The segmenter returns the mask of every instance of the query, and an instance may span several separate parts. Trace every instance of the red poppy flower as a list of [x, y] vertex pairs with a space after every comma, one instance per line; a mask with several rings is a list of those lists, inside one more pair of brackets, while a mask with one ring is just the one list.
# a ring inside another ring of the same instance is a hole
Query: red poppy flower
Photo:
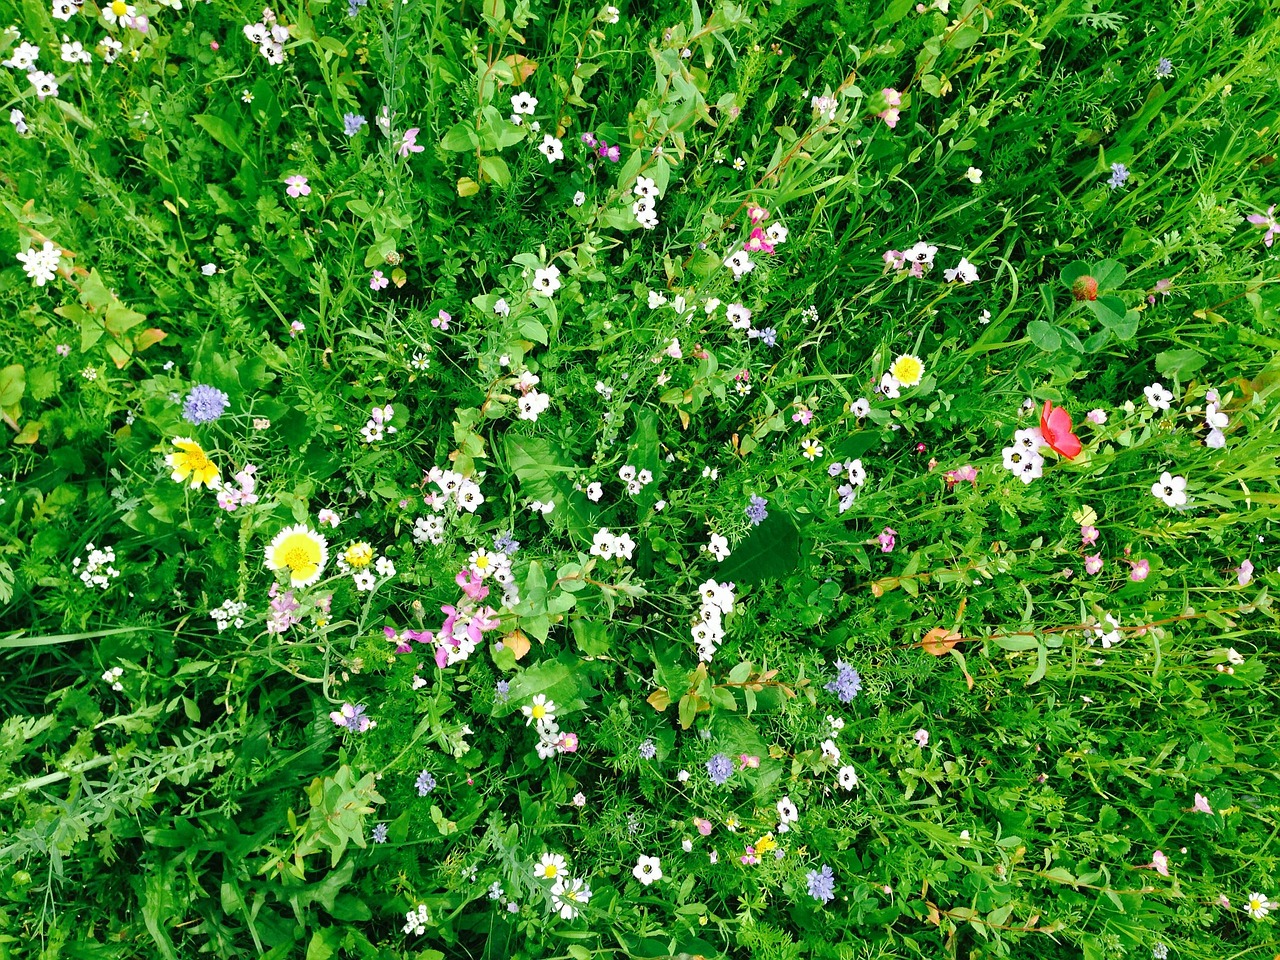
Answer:
[[1047, 399], [1042, 410], [1041, 425], [1041, 433], [1046, 444], [1056, 452], [1068, 459], [1075, 459], [1082, 451], [1081, 441], [1072, 431], [1072, 422], [1070, 416], [1064, 408], [1054, 406]]

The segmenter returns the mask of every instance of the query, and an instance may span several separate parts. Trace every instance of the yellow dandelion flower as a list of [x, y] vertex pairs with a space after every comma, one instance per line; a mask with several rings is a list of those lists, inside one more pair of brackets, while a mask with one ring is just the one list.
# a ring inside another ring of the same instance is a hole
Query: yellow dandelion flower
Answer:
[[343, 558], [347, 564], [356, 569], [367, 567], [372, 561], [374, 557], [374, 552], [372, 548], [367, 542], [362, 541], [352, 544], [343, 554]]
[[918, 357], [909, 354], [905, 354], [898, 357], [891, 366], [889, 372], [903, 387], [912, 387], [917, 385], [921, 382], [924, 371], [924, 365]]
[[275, 571], [288, 569], [292, 586], [297, 587], [309, 586], [318, 580], [328, 560], [327, 540], [303, 523], [282, 529], [268, 545], [265, 562], [267, 569]]
[[178, 483], [189, 481], [192, 488], [215, 486], [220, 479], [218, 468], [198, 444], [192, 439], [179, 437], [172, 441], [179, 452], [166, 455], [166, 463], [173, 469], [171, 478]]
[[777, 844], [772, 833], [767, 833], [758, 839], [754, 845], [756, 853], [759, 855], [770, 851], [776, 848]]

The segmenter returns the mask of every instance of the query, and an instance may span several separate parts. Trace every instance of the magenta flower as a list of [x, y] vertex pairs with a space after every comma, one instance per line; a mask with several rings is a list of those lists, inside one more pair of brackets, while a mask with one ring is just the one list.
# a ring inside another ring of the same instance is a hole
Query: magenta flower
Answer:
[[410, 128], [403, 134], [397, 149], [399, 156], [406, 157], [411, 153], [419, 153], [424, 151], [425, 147], [417, 144], [416, 137], [421, 128]]
[[893, 551], [896, 543], [896, 530], [886, 526], [877, 538], [883, 553], [889, 553]]
[[1142, 582], [1147, 578], [1150, 572], [1150, 565], [1148, 560], [1141, 559], [1135, 562], [1130, 561], [1132, 569], [1129, 579], [1134, 582]]
[[311, 192], [307, 177], [302, 175], [291, 175], [284, 180], [287, 186], [286, 193], [291, 197], [295, 198], [309, 195]]
[[376, 292], [385, 288], [389, 285], [389, 281], [381, 270], [374, 270], [370, 282], [370, 288]]
[[1267, 230], [1263, 238], [1264, 244], [1269, 248], [1280, 231], [1280, 227], [1275, 218], [1276, 205], [1271, 205], [1265, 215], [1251, 215], [1246, 218], [1248, 222], [1261, 229]]
[[431, 319], [431, 325], [436, 328], [446, 332], [449, 330], [449, 324], [452, 320], [452, 315], [441, 309], [436, 318]]
[[573, 753], [577, 751], [579, 744], [579, 736], [575, 733], [566, 733], [560, 739], [557, 745], [563, 752], [569, 753]]

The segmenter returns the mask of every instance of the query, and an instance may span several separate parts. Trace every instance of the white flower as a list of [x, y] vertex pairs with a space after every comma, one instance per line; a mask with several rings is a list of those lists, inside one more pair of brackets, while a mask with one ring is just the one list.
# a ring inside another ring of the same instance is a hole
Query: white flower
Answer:
[[741, 304], [734, 303], [729, 305], [726, 309], [726, 318], [734, 330], [748, 330], [751, 326], [752, 311]]
[[553, 909], [557, 911], [561, 919], [568, 920], [574, 919], [578, 915], [579, 907], [587, 903], [591, 896], [591, 891], [582, 878], [575, 878], [566, 883], [562, 880], [556, 882], [551, 891]]
[[2, 61], [0, 65], [13, 69], [27, 71], [34, 67], [40, 51], [39, 47], [27, 41], [22, 41], [12, 52], [9, 59]]
[[358, 572], [353, 575], [353, 581], [355, 586], [358, 591], [369, 591], [373, 589], [376, 583], [376, 578], [373, 572], [366, 569]]
[[1270, 901], [1265, 894], [1254, 892], [1249, 895], [1246, 903], [1242, 909], [1252, 918], [1256, 920], [1264, 919], [1268, 915], [1269, 911], [1278, 905]]
[[636, 183], [633, 189], [633, 193], [638, 196], [651, 199], [656, 199], [658, 195], [658, 191], [654, 180], [643, 176], [638, 176]]
[[444, 518], [437, 516], [420, 517], [415, 520], [413, 532], [413, 539], [418, 543], [429, 542], [436, 545], [444, 543]]
[[1229, 417], [1224, 413], [1219, 410], [1217, 403], [1208, 403], [1206, 407], [1205, 418], [1205, 422], [1206, 426], [1212, 429], [1222, 429], [1229, 425]]
[[573, 198], [574, 205], [580, 207], [585, 204], [586, 196], [583, 191], [577, 191]]
[[517, 399], [518, 418], [522, 420], [536, 421], [539, 415], [547, 410], [550, 404], [550, 396], [534, 389]]
[[20, 135], [26, 135], [29, 129], [25, 120], [25, 116], [20, 109], [14, 108], [10, 110], [9, 119], [15, 130]]
[[730, 553], [728, 541], [726, 537], [716, 533], [712, 533], [709, 542], [704, 548], [718, 561], [722, 561], [728, 557]]
[[648, 293], [648, 305], [649, 309], [656, 309], [666, 303], [667, 299], [661, 292], [650, 290]]
[[724, 265], [733, 271], [735, 278], [740, 278], [754, 269], [755, 265], [746, 252], [741, 250], [732, 254], [724, 261]]
[[566, 859], [561, 855], [548, 852], [543, 854], [533, 871], [536, 879], [549, 879], [558, 880], [567, 868]]
[[878, 388], [880, 393], [888, 399], [896, 399], [900, 397], [900, 383], [891, 373], [885, 372], [882, 377]]
[[821, 751], [823, 755], [834, 763], [839, 762], [841, 756], [841, 752], [832, 739], [827, 739], [822, 742], [821, 747]]
[[682, 783], [687, 783], [691, 775], [688, 770], [682, 769], [677, 774], [677, 780]]
[[416, 911], [412, 910], [406, 913], [406, 922], [401, 931], [406, 934], [412, 933], [420, 936], [425, 933], [427, 925], [430, 921], [428, 910], [425, 904], [419, 904]]
[[1174, 476], [1166, 471], [1161, 474], [1160, 478], [1151, 488], [1152, 494], [1163, 501], [1167, 506], [1176, 507], [1185, 505], [1188, 501], [1186, 490], [1186, 478], [1181, 476]]
[[926, 266], [932, 266], [938, 247], [929, 245], [923, 241], [920, 241], [903, 253], [906, 261]]
[[507, 302], [504, 298], [499, 298], [495, 303], [493, 307], [495, 314], [502, 316], [508, 316], [510, 312], [510, 308]]
[[526, 719], [526, 727], [534, 723], [540, 731], [554, 724], [555, 718], [556, 704], [546, 698], [546, 694], [537, 694], [532, 699], [532, 703], [522, 706], [521, 710]]
[[957, 266], [954, 268], [944, 270], [944, 277], [947, 282], [953, 282], [958, 279], [961, 283], [966, 284], [976, 282], [979, 278], [975, 267], [964, 258], [961, 259]]
[[816, 438], [808, 438], [800, 442], [802, 455], [809, 461], [812, 462], [823, 454], [824, 450], [822, 444], [818, 442]]
[[379, 556], [375, 562], [375, 568], [378, 575], [385, 578], [394, 576], [396, 573], [396, 569], [392, 561], [384, 556]]
[[601, 483], [597, 482], [590, 482], [587, 486], [585, 491], [586, 495], [591, 502], [598, 502], [601, 498], [603, 494], [603, 488]]
[[546, 134], [541, 145], [537, 149], [546, 156], [548, 162], [553, 163], [564, 158], [562, 141], [549, 134]]
[[218, 268], [216, 263], [209, 262], [201, 266], [201, 271], [204, 276], [212, 276], [216, 274]]
[[860, 783], [855, 769], [852, 765], [847, 765], [840, 768], [837, 774], [837, 780], [841, 788], [847, 791], [853, 789]]
[[54, 18], [65, 22], [70, 20], [80, 9], [81, 3], [74, 0], [55, 0], [52, 4], [51, 14]]
[[614, 554], [628, 560], [632, 559], [633, 552], [636, 545], [630, 535], [624, 532], [616, 537], [614, 545]]
[[775, 245], [781, 245], [785, 243], [789, 234], [788, 228], [780, 222], [775, 222], [766, 229], [766, 234], [770, 241]]
[[27, 75], [29, 81], [35, 88], [35, 92], [41, 101], [50, 96], [57, 97], [59, 90], [54, 74], [42, 71], [32, 70]]
[[716, 309], [721, 305], [721, 301], [717, 298], [712, 297], [705, 302], [704, 311], [708, 316], [715, 312]]
[[849, 403], [849, 411], [857, 417], [862, 418], [867, 416], [870, 412], [870, 403], [864, 398], [859, 398]]
[[612, 559], [616, 552], [617, 540], [607, 528], [601, 527], [594, 536], [592, 546], [589, 553], [604, 560]]
[[84, 49], [80, 41], [72, 41], [65, 34], [61, 46], [61, 60], [70, 63], [92, 63], [92, 53]]
[[527, 92], [522, 92], [513, 96], [511, 103], [511, 108], [514, 114], [532, 114], [539, 101]]
[[[1096, 642], [1100, 642], [1105, 650], [1121, 642], [1122, 636], [1119, 623], [1112, 615], [1108, 614], [1104, 616], [1105, 625], [1101, 624], [1086, 630], [1086, 635], [1091, 646]], [[1109, 631], [1106, 627], [1110, 627]]]
[[1170, 409], [1170, 403], [1173, 398], [1173, 394], [1164, 388], [1160, 382], [1156, 382], [1143, 389], [1151, 408], [1158, 410], [1166, 410]]
[[788, 796], [785, 796], [776, 802], [776, 809], [778, 813], [780, 823], [784, 825], [798, 821], [798, 811], [794, 804]]
[[641, 856], [632, 871], [634, 875], [645, 887], [663, 878], [660, 862], [660, 858], [654, 857]]
[[989, 309], [983, 309], [979, 317], [979, 323], [983, 325], [989, 324], [991, 320], [991, 313]]
[[971, 166], [966, 170], [965, 177], [972, 183], [976, 185], [981, 183], [983, 172], [981, 169]]
[[46, 240], [41, 248], [33, 248], [16, 255], [18, 260], [22, 263], [27, 276], [33, 281], [36, 286], [41, 287], [56, 276], [63, 251], [50, 241]]
[[553, 264], [544, 269], [536, 269], [533, 285], [535, 291], [544, 296], [550, 297], [561, 287], [560, 270]]

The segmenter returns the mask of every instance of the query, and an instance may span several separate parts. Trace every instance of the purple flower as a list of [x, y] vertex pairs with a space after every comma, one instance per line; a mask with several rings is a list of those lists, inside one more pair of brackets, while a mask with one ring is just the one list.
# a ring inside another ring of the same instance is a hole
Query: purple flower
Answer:
[[519, 550], [521, 545], [519, 541], [515, 540], [513, 536], [513, 531], [509, 531], [503, 533], [496, 538], [494, 542], [494, 548], [510, 556], [514, 555]]
[[709, 776], [716, 786], [723, 786], [732, 775], [734, 770], [733, 762], [726, 754], [717, 753], [707, 762], [706, 766]]
[[754, 526], [758, 526], [767, 518], [768, 514], [767, 509], [768, 501], [764, 498], [757, 495], [752, 495], [749, 505], [745, 509], [745, 513], [747, 517]]
[[499, 703], [505, 703], [509, 697], [509, 682], [505, 680], [499, 680], [496, 685], [495, 692], [495, 700]]
[[367, 120], [361, 115], [349, 112], [343, 115], [344, 132], [346, 136], [351, 137], [355, 136], [363, 126], [367, 125]]
[[811, 897], [825, 905], [829, 901], [834, 899], [834, 875], [829, 865], [823, 864], [820, 870], [809, 871], [807, 875], [808, 892]]
[[1107, 182], [1112, 190], [1122, 187], [1127, 181], [1130, 175], [1129, 171], [1125, 165], [1121, 163], [1113, 163], [1111, 166], [1111, 176]]
[[776, 346], [777, 338], [777, 332], [775, 328], [769, 327], [759, 329], [752, 329], [748, 331], [748, 338], [759, 338], [767, 347], [772, 347]]
[[1245, 219], [1251, 224], [1258, 228], [1267, 230], [1262, 240], [1267, 247], [1271, 247], [1276, 236], [1280, 234], [1280, 227], [1275, 218], [1276, 205], [1271, 205], [1265, 215], [1250, 215]]
[[851, 701], [858, 695], [862, 686], [859, 673], [848, 664], [841, 660], [837, 660], [835, 666], [837, 673], [837, 677], [825, 685], [825, 689], [829, 692], [835, 693], [841, 702], [846, 703]]
[[652, 759], [656, 756], [656, 746], [651, 738], [646, 740], [640, 744], [637, 751], [640, 757], [647, 760]]
[[370, 290], [379, 291], [388, 286], [389, 281], [381, 270], [373, 270], [370, 282]]
[[357, 733], [362, 733], [374, 726], [374, 721], [365, 715], [366, 705], [353, 705], [349, 703], [344, 703], [340, 711], [331, 711], [330, 716], [333, 723], [338, 726]]
[[397, 150], [399, 156], [406, 157], [411, 153], [419, 153], [425, 150], [424, 146], [417, 144], [416, 138], [421, 128], [414, 127], [405, 131], [398, 145]]
[[581, 141], [589, 146], [594, 148], [597, 144], [597, 140], [592, 132], [586, 132], [581, 135]]
[[1171, 75], [1173, 71], [1173, 65], [1170, 59], [1163, 57], [1159, 60], [1156, 70], [1157, 77], [1163, 78]]
[[200, 384], [194, 387], [185, 399], [183, 409], [183, 419], [194, 425], [201, 425], [215, 421], [222, 415], [229, 403], [229, 396], [222, 391], [209, 385]]
[[436, 780], [428, 771], [424, 769], [418, 775], [415, 781], [415, 787], [420, 798], [424, 797], [431, 793], [436, 787]]
[[387, 841], [388, 827], [386, 823], [378, 823], [375, 827], [372, 833], [372, 838], [375, 843], [381, 844]]
[[360, 9], [366, 7], [368, 3], [368, 0], [348, 0], [348, 16], [353, 18], [357, 16]]
[[892, 552], [896, 544], [896, 535], [897, 531], [889, 527], [885, 527], [877, 538], [879, 542], [882, 552], [887, 553]]

